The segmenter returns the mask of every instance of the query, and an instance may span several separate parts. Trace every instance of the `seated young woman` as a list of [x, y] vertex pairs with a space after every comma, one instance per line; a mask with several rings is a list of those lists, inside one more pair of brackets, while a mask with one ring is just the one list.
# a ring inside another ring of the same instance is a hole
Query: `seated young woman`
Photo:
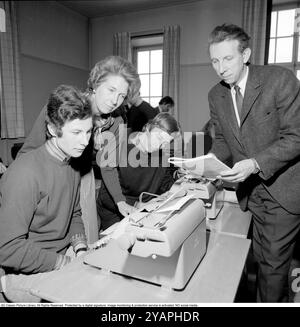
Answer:
[[[116, 204], [121, 198], [128, 204], [132, 206], [138, 201], [141, 193], [146, 192], [154, 194], [161, 194], [169, 190], [174, 182], [174, 175], [175, 167], [170, 166], [167, 159], [173, 155], [172, 144], [174, 144], [174, 139], [180, 137], [181, 134], [179, 125], [175, 118], [168, 113], [160, 113], [151, 121], [146, 124], [142, 132], [136, 132], [127, 136], [127, 130], [125, 129], [121, 140], [120, 154], [115, 152], [115, 156], [110, 158], [105, 158], [105, 153], [113, 153], [110, 151], [106, 151], [105, 146], [98, 152], [97, 159], [97, 164], [101, 167], [103, 165], [112, 166], [116, 165], [118, 169], [120, 184], [114, 186], [113, 194], [109, 193], [104, 183], [102, 183], [97, 200], [97, 210], [101, 220], [101, 229], [104, 230], [122, 219], [123, 215], [119, 211]], [[151, 196], [147, 197], [143, 197], [143, 201], [150, 200]], [[103, 135], [104, 139], [107, 136]]]

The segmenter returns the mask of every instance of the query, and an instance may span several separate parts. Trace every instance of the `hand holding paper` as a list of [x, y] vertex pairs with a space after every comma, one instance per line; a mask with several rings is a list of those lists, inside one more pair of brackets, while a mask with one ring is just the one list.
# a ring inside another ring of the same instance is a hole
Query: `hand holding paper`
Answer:
[[236, 163], [230, 171], [226, 171], [220, 172], [220, 176], [217, 177], [221, 179], [223, 179], [222, 180], [234, 183], [238, 182], [242, 182], [248, 178], [255, 170], [255, 166], [254, 162], [250, 159], [246, 159], [240, 161]]
[[230, 173], [232, 169], [219, 160], [214, 154], [210, 153], [210, 154], [205, 155], [194, 158], [181, 158], [173, 157], [168, 159], [168, 162], [174, 164], [174, 165], [185, 169], [191, 174], [197, 177], [203, 177], [208, 178], [215, 179], [219, 177], [221, 173], [226, 172]]

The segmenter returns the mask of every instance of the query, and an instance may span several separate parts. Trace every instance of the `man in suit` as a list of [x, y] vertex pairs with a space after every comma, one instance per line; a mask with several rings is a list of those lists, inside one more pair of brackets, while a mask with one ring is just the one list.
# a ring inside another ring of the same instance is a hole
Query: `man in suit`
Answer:
[[230, 24], [225, 24], [215, 28], [209, 36], [209, 53], [213, 68], [222, 81], [211, 89], [208, 96], [211, 116], [215, 129], [215, 137], [211, 151], [223, 162], [232, 155], [233, 167], [231, 171], [222, 172], [220, 177], [225, 181], [238, 183], [237, 196], [242, 210], [250, 210], [253, 215], [253, 253], [258, 266], [257, 279], [257, 302], [278, 302], [287, 301], [287, 290], [288, 272], [296, 237], [300, 227], [300, 84], [292, 71], [278, 66], [259, 66], [247, 64], [250, 58], [249, 37], [241, 27]]

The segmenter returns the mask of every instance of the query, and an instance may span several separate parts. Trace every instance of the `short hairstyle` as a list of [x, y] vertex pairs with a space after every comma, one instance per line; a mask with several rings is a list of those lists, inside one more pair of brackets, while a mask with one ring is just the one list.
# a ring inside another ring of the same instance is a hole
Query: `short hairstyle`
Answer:
[[242, 53], [245, 49], [249, 47], [249, 42], [250, 38], [248, 34], [240, 27], [236, 25], [232, 24], [222, 24], [224, 25], [217, 26], [210, 34], [208, 42], [209, 46], [212, 44], [222, 42], [226, 40], [235, 40], [239, 41], [239, 51]]
[[152, 119], [152, 120], [147, 123], [145, 127], [150, 131], [154, 128], [157, 127], [163, 130], [169, 134], [171, 135], [172, 133], [177, 132], [181, 132], [181, 129], [179, 124], [175, 118], [170, 114], [166, 112], [162, 112], [158, 114]]
[[169, 105], [174, 106], [174, 101], [170, 96], [166, 96], [164, 97], [159, 101], [159, 105]]
[[129, 86], [127, 97], [129, 101], [137, 95], [140, 89], [141, 83], [139, 76], [134, 65], [127, 60], [119, 56], [109, 56], [95, 64], [93, 68], [90, 73], [88, 81], [88, 88], [90, 91], [95, 89], [105, 80], [107, 76], [111, 75], [115, 75], [123, 77], [127, 82]]
[[[46, 119], [45, 121], [46, 125], [51, 124], [56, 130], [57, 136], [60, 137], [62, 136], [62, 128], [66, 122], [71, 121], [77, 119], [83, 120], [92, 117], [92, 111], [90, 102], [86, 95], [85, 95], [75, 87], [68, 85], [59, 85], [50, 95], [47, 104], [46, 115]], [[46, 128], [48, 138], [51, 136]]]

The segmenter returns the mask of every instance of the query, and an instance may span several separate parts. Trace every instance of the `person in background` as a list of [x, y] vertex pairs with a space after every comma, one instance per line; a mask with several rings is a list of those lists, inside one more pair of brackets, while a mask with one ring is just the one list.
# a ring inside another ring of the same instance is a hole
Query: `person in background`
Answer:
[[[105, 188], [101, 188], [99, 194], [97, 203], [98, 209], [98, 213], [101, 219], [101, 229], [104, 230], [115, 223], [120, 221], [123, 217], [117, 209], [116, 202], [119, 197], [122, 197], [129, 205], [134, 206], [142, 192], [146, 192], [159, 195], [169, 190], [174, 182], [174, 172], [176, 169], [168, 164], [167, 159], [171, 156], [170, 152], [170, 144], [176, 137], [180, 136], [180, 126], [173, 116], [167, 113], [160, 113], [152, 120], [147, 123], [143, 132], [135, 132], [129, 135], [127, 144], [123, 143], [121, 147], [121, 152], [116, 164], [118, 167], [120, 184], [114, 185], [114, 192], [110, 195]], [[100, 167], [104, 162], [100, 152], [98, 152], [97, 161]], [[142, 201], [150, 200], [151, 197], [145, 196]], [[107, 162], [108, 166], [111, 163]]]
[[169, 96], [164, 96], [159, 102], [159, 104], [157, 108], [159, 112], [167, 112], [171, 114], [172, 115], [174, 115], [174, 100]]
[[135, 132], [142, 131], [143, 128], [147, 122], [155, 117], [159, 112], [157, 109], [152, 107], [149, 103], [145, 101], [141, 98], [140, 94], [137, 95], [137, 96], [130, 101], [127, 101], [128, 110], [127, 111], [127, 115], [128, 127], [130, 130], [130, 132]]
[[38, 302], [39, 298], [30, 294], [30, 286], [41, 278], [47, 278], [44, 273], [59, 269], [71, 261], [71, 257], [65, 253], [70, 245], [77, 257], [88, 249], [81, 214], [79, 195], [80, 185], [80, 174], [71, 167], [72, 158], [80, 157], [89, 142], [93, 127], [91, 105], [87, 98], [73, 86], [61, 85], [51, 93], [46, 108], [46, 117], [47, 141], [41, 146], [17, 158], [9, 167], [1, 180], [0, 191], [0, 266], [5, 273], [1, 278], [1, 291], [10, 302]]
[[258, 267], [257, 280], [257, 302], [287, 302], [288, 273], [297, 234], [300, 228], [300, 113], [300, 83], [292, 71], [283, 67], [270, 65], [262, 66], [248, 64], [250, 57], [249, 37], [243, 29], [233, 24], [223, 24], [212, 31], [209, 38], [209, 53], [213, 68], [222, 81], [210, 90], [208, 97], [212, 121], [215, 127], [215, 135], [211, 152], [224, 161], [232, 155], [233, 163], [232, 170], [223, 172], [220, 177], [223, 181], [238, 183], [237, 196], [242, 210], [250, 210], [253, 216], [253, 232], [252, 241], [254, 257]]
[[[74, 168], [80, 170], [82, 176], [81, 187], [81, 203], [84, 222], [96, 214], [95, 189], [94, 177], [92, 167], [92, 161], [94, 154], [101, 146], [102, 139], [101, 134], [104, 130], [109, 130], [113, 138], [111, 141], [118, 150], [119, 136], [119, 126], [123, 124], [123, 120], [121, 116], [113, 117], [113, 113], [123, 103], [125, 99], [129, 101], [136, 96], [139, 91], [141, 85], [138, 73], [135, 68], [130, 62], [119, 56], [109, 56], [95, 64], [89, 75], [87, 95], [91, 102], [94, 119], [94, 127], [93, 136], [82, 156], [73, 163]], [[18, 154], [19, 156], [41, 145], [45, 140], [45, 107], [41, 112], [23, 146]], [[102, 180], [109, 190], [111, 185], [119, 183], [117, 169], [108, 167], [101, 170]], [[117, 205], [121, 214], [126, 215], [132, 212], [133, 208], [124, 201], [119, 201]], [[90, 238], [90, 242], [95, 242], [98, 238], [98, 227], [92, 229], [93, 237]], [[92, 222], [88, 222], [86, 226], [95, 224]], [[95, 209], [91, 213], [91, 208]]]

